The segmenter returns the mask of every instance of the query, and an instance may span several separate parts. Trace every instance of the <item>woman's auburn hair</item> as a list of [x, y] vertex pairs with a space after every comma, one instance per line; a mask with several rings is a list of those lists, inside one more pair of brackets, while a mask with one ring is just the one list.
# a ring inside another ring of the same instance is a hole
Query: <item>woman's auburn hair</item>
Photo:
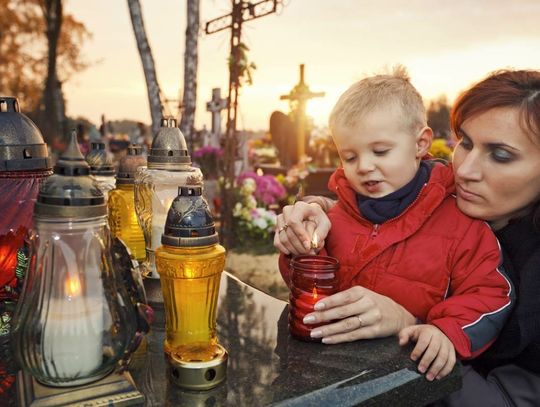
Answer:
[[466, 120], [495, 108], [519, 108], [522, 120], [521, 124], [524, 131], [531, 136], [532, 141], [540, 144], [540, 71], [534, 70], [503, 70], [491, 73], [488, 77], [477, 83], [459, 95], [452, 108], [450, 119], [451, 131], [459, 138], [459, 131], [461, 126]]
[[[525, 133], [529, 135], [532, 142], [540, 146], [540, 71], [534, 70], [503, 70], [494, 72], [459, 95], [452, 108], [450, 118], [450, 126], [453, 134], [460, 139], [460, 128], [466, 120], [496, 108], [518, 108], [522, 119], [520, 123]], [[532, 209], [534, 226], [540, 231], [540, 196]]]

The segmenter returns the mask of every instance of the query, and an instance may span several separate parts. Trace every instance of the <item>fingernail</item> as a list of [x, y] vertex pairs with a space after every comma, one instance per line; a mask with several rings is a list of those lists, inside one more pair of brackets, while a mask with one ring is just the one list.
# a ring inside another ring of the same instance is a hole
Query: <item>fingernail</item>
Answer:
[[309, 241], [305, 241], [304, 240], [303, 245], [305, 248], [306, 249], [310, 249], [311, 247], [311, 243]]
[[312, 323], [315, 322], [315, 317], [312, 315], [308, 315], [303, 318], [303, 323], [306, 324]]
[[441, 378], [440, 374], [439, 376], [438, 376], [434, 379], [439, 380], [441, 379]]
[[432, 381], [434, 378], [433, 374], [429, 373], [426, 375], [426, 379], [429, 381]]
[[419, 372], [424, 373], [425, 373], [426, 369], [425, 367], [420, 365], [418, 368]]
[[310, 336], [313, 338], [319, 338], [323, 336], [322, 331], [320, 330], [313, 330], [312, 332], [311, 330]]
[[326, 304], [323, 302], [319, 302], [314, 305], [314, 310], [318, 310], [316, 311], [322, 310], [326, 308]]
[[330, 344], [334, 342], [333, 341], [332, 338], [328, 337], [329, 338], [324, 338], [322, 339], [322, 343], [326, 344]]

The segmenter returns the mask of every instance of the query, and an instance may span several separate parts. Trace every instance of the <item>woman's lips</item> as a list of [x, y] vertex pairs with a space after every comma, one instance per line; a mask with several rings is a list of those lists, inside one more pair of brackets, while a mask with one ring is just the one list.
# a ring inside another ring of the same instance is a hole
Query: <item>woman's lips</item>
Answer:
[[458, 183], [457, 188], [457, 192], [458, 196], [466, 201], [477, 201], [483, 198], [479, 195], [474, 193], [464, 188], [460, 185]]

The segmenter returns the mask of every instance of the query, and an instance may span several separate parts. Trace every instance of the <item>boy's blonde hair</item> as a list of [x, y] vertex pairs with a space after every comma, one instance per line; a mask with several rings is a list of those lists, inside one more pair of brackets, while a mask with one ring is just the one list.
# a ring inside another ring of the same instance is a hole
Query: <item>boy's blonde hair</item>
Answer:
[[404, 124], [408, 131], [415, 133], [427, 125], [426, 112], [421, 96], [411, 83], [405, 67], [399, 65], [393, 68], [392, 74], [381, 74], [365, 78], [355, 83], [342, 94], [332, 111], [329, 120], [329, 128], [333, 135], [337, 127], [342, 126], [349, 127], [356, 126], [363, 116], [376, 108], [386, 106], [390, 107], [395, 106], [401, 108]]

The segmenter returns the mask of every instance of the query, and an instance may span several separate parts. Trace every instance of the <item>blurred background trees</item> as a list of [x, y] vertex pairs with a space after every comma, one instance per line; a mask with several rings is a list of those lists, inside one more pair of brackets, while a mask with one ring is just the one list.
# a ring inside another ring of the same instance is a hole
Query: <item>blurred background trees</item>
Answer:
[[83, 56], [81, 51], [83, 43], [92, 36], [83, 24], [70, 14], [63, 14], [62, 0], [0, 0], [0, 84], [0, 94], [18, 97], [24, 111], [31, 116], [42, 131], [47, 143], [54, 146], [58, 136], [63, 135], [65, 120], [65, 102], [62, 92], [62, 84], [69, 80], [72, 76], [88, 67], [89, 63]]
[[427, 116], [428, 124], [433, 130], [435, 138], [439, 138], [450, 139], [450, 107], [446, 95], [441, 95], [436, 99], [431, 101], [427, 110]]

